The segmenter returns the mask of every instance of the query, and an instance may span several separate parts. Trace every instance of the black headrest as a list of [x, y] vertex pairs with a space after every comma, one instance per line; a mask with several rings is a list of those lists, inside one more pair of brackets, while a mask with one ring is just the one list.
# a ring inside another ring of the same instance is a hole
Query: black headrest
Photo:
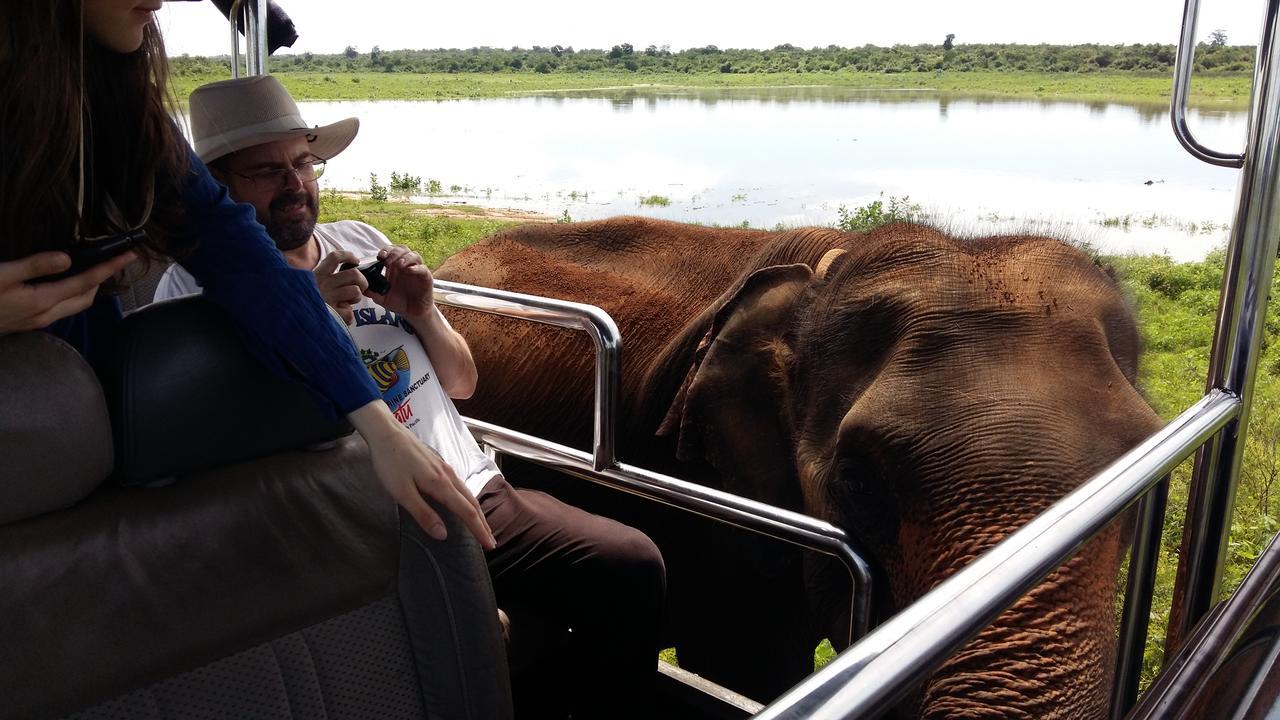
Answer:
[[305, 386], [278, 378], [251, 356], [226, 314], [200, 296], [153, 304], [129, 315], [122, 321], [115, 351], [103, 372], [115, 443], [116, 479], [127, 485], [161, 479], [328, 441], [352, 432], [346, 421], [334, 421]]

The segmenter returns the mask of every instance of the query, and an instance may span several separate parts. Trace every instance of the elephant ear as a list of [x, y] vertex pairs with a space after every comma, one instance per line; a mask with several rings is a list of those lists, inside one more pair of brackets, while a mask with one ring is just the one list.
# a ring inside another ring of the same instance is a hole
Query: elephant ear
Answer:
[[685, 461], [704, 459], [718, 471], [726, 490], [786, 507], [798, 507], [799, 497], [786, 404], [788, 370], [792, 355], [788, 335], [798, 308], [808, 296], [813, 273], [806, 264], [770, 266], [754, 272], [716, 308], [708, 326], [705, 315], [686, 328], [685, 343], [697, 329], [706, 328], [693, 354], [693, 362], [656, 434], [664, 437], [678, 432], [677, 457]]

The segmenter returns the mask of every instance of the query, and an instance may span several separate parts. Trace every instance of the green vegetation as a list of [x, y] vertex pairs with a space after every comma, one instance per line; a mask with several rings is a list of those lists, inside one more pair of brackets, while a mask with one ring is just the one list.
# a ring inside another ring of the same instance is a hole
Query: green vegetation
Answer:
[[[890, 195], [888, 209], [885, 208], [883, 200], [879, 199], [851, 210], [841, 204], [837, 209], [838, 219], [835, 227], [848, 232], [864, 232], [894, 222], [924, 222], [921, 205], [911, 203], [908, 196], [898, 197]], [[883, 199], [883, 192], [879, 195]]]
[[418, 194], [421, 190], [422, 182], [420, 177], [416, 176], [412, 176], [407, 173], [402, 175], [394, 171], [391, 173], [390, 186], [391, 190], [404, 195]]
[[[1058, 73], [1092, 73], [1108, 71], [1170, 71], [1176, 48], [1163, 44], [1095, 45], [954, 44], [881, 46], [800, 48], [786, 43], [770, 49], [721, 49], [712, 45], [673, 52], [668, 48], [651, 46], [640, 51], [625, 43], [606, 50], [563, 47], [439, 49], [383, 51], [376, 46], [365, 54], [352, 47], [339, 54], [298, 54], [278, 56], [271, 61], [272, 72], [400, 74], [405, 73], [452, 74], [475, 73], [533, 76], [593, 73], [672, 74], [786, 74], [832, 72], [852, 72], [892, 74], [934, 72], [1012, 71]], [[1198, 46], [1195, 59], [1197, 72], [1249, 72], [1252, 68], [1255, 48], [1214, 43]], [[218, 59], [180, 57], [172, 60], [173, 71], [181, 76], [222, 72]]]
[[642, 206], [652, 206], [665, 207], [670, 205], [671, 203], [670, 199], [664, 196], [655, 194], [640, 198], [639, 203]]
[[[1201, 262], [1180, 264], [1159, 256], [1107, 258], [1137, 306], [1144, 346], [1138, 386], [1159, 415], [1167, 421], [1202, 396], [1224, 265], [1224, 253], [1216, 252]], [[1280, 499], [1276, 482], [1280, 475], [1280, 322], [1271, 306], [1264, 327], [1260, 360], [1223, 582], [1224, 593], [1234, 589], [1280, 525]], [[1163, 655], [1161, 644], [1167, 622], [1191, 466], [1188, 461], [1173, 472], [1152, 616], [1151, 636], [1144, 659], [1143, 685], [1153, 679]], [[1273, 279], [1271, 297], [1277, 297], [1278, 283]]]
[[[1019, 45], [1011, 44], [941, 45], [836, 47], [804, 49], [784, 44], [768, 50], [704, 47], [675, 52], [653, 46], [639, 51], [624, 43], [607, 50], [575, 50], [565, 47], [438, 49], [359, 52], [355, 47], [336, 55], [283, 55], [272, 59], [271, 68], [297, 99], [445, 99], [506, 96], [513, 93], [654, 88], [839, 87], [861, 89], [915, 89], [990, 96], [1168, 103], [1174, 49], [1172, 45]], [[1217, 42], [1199, 46], [1191, 98], [1193, 104], [1242, 107], [1248, 103], [1254, 48]], [[228, 77], [226, 58], [180, 57], [171, 60], [177, 96], [183, 99], [199, 84]]]
[[330, 222], [338, 220], [359, 220], [378, 228], [395, 243], [406, 245], [421, 255], [428, 266], [435, 268], [448, 257], [478, 240], [515, 224], [480, 217], [475, 219], [434, 216], [430, 212], [441, 210], [453, 212], [482, 214], [484, 209], [434, 205], [426, 205], [371, 199], [354, 199], [330, 191], [323, 194], [319, 222]]
[[[1170, 71], [1110, 71], [1090, 73], [1014, 71], [930, 72], [887, 73], [846, 71], [742, 74], [704, 73], [624, 73], [601, 71], [571, 74], [467, 73], [450, 74], [362, 73], [349, 75], [353, 82], [336, 82], [332, 76], [319, 73], [291, 72], [272, 66], [272, 70], [298, 100], [385, 99], [447, 99], [501, 97], [513, 94], [582, 91], [609, 91], [616, 92], [664, 90], [682, 93], [694, 89], [739, 89], [743, 88], [828, 87], [861, 90], [919, 90], [998, 98], [1030, 98], [1045, 100], [1150, 103], [1154, 113], [1167, 110], [1171, 86]], [[1214, 73], [1195, 76], [1190, 99], [1196, 105], [1243, 109], [1248, 103], [1251, 80], [1249, 73]], [[176, 95], [183, 100], [196, 86], [228, 77], [226, 69], [215, 65], [206, 72], [176, 77], [174, 84]]]
[[370, 172], [370, 178], [369, 193], [371, 201], [382, 202], [388, 200], [388, 190], [386, 186], [379, 183], [377, 175]]
[[1122, 228], [1127, 231], [1132, 227], [1139, 226], [1147, 229], [1156, 228], [1169, 228], [1181, 230], [1189, 235], [1211, 235], [1229, 230], [1229, 225], [1208, 220], [1197, 223], [1193, 221], [1185, 221], [1165, 215], [1152, 214], [1143, 216], [1136, 216], [1132, 214], [1127, 214], [1122, 216], [1107, 216], [1095, 219], [1093, 223], [1106, 227]]

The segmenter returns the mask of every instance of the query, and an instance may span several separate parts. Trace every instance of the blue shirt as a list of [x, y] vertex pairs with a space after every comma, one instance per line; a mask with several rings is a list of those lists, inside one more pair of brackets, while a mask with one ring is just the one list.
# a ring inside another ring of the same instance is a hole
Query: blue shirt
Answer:
[[[343, 415], [381, 397], [347, 332], [332, 317], [319, 294], [312, 273], [290, 267], [258, 221], [253, 206], [232, 201], [225, 187], [215, 181], [202, 161], [188, 148], [190, 164], [181, 193], [184, 213], [181, 234], [195, 242], [194, 251], [180, 263], [205, 288], [205, 296], [233, 317], [246, 344], [260, 361], [280, 376], [295, 378], [332, 403], [333, 408]], [[93, 364], [122, 316], [118, 299], [101, 295], [89, 309], [54, 323], [46, 329], [74, 346]]]

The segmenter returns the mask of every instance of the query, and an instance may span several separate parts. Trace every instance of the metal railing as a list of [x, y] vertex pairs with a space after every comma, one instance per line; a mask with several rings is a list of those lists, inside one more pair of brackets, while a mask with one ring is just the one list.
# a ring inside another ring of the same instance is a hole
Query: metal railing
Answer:
[[769, 705], [757, 718], [869, 718], [887, 710], [961, 646], [1075, 552], [1199, 446], [1232, 419], [1239, 410], [1239, 399], [1215, 391], [1040, 515], [876, 629], [821, 670]]
[[599, 471], [615, 464], [615, 421], [620, 395], [622, 348], [620, 332], [611, 317], [598, 307], [589, 305], [468, 285], [440, 280], [435, 281], [435, 301], [447, 305], [583, 331], [588, 334], [596, 348], [592, 468]]
[[[1250, 629], [1249, 623], [1271, 600], [1280, 577], [1280, 535], [1276, 535], [1262, 553], [1229, 600], [1215, 608], [1196, 629], [1196, 633], [1173, 659], [1166, 661], [1164, 670], [1130, 716], [1130, 720], [1154, 720], [1184, 715], [1188, 704], [1195, 702], [1198, 695], [1210, 687], [1215, 671], [1223, 659]], [[1253, 683], [1238, 697], [1229, 698], [1236, 703], [1236, 711], [1222, 717], [1259, 717], [1241, 711], [1250, 707], [1267, 683]], [[1275, 672], [1276, 659], [1273, 653], [1269, 662], [1262, 665], [1258, 674], [1263, 678]], [[1275, 717], [1274, 710], [1266, 716]]]
[[869, 624], [871, 581], [869, 565], [854, 551], [846, 533], [835, 526], [798, 513], [616, 461], [614, 443], [617, 411], [619, 406], [622, 352], [621, 337], [613, 320], [600, 307], [440, 280], [435, 281], [436, 303], [584, 331], [591, 337], [596, 348], [593, 453], [589, 453], [467, 417], [468, 427], [485, 447], [612, 488], [834, 557], [849, 573], [852, 589], [850, 622], [847, 639], [851, 643], [866, 633]]
[[240, 43], [239, 28], [243, 25], [246, 39], [245, 46], [245, 73], [250, 76], [267, 74], [268, 43], [267, 38], [267, 30], [268, 4], [267, 0], [236, 0], [232, 5], [229, 13], [230, 37], [230, 67], [232, 78], [240, 78]]
[[[1218, 599], [1226, 546], [1229, 533], [1266, 308], [1280, 234], [1280, 215], [1276, 214], [1280, 155], [1280, 84], [1275, 76], [1280, 45], [1276, 27], [1280, 1], [1269, 0], [1266, 7], [1255, 71], [1244, 158], [1225, 266], [1225, 279], [1214, 337], [1207, 388], [1220, 388], [1240, 395], [1244, 403], [1239, 418], [1197, 456], [1189, 493], [1187, 522], [1191, 535], [1174, 595], [1184, 600], [1170, 615], [1182, 621], [1170, 631], [1174, 639], [1183, 637]], [[1194, 25], [1199, 0], [1187, 0], [1185, 24]], [[1190, 45], [1179, 47], [1179, 53], [1191, 56]]]
[[1256, 69], [1245, 153], [1236, 155], [1209, 150], [1197, 142], [1186, 125], [1186, 108], [1199, 0], [1187, 0], [1177, 59], [1171, 116], [1176, 137], [1192, 155], [1212, 164], [1242, 168], [1206, 396], [1153, 436], [832, 661], [770, 705], [757, 718], [864, 718], [882, 713], [1055, 568], [1075, 554], [1098, 531], [1141, 497], [1139, 537], [1133, 549], [1113, 700], [1113, 716], [1123, 716], [1135, 700], [1166, 490], [1161, 478], [1198, 449], [1188, 514], [1192, 534], [1186, 568], [1174, 597], [1186, 597], [1181, 612], [1184, 629], [1192, 627], [1216, 600], [1241, 457], [1266, 305], [1280, 234], [1277, 164], [1280, 160], [1280, 88], [1273, 65], [1280, 50], [1276, 24], [1280, 0], [1268, 0]]

